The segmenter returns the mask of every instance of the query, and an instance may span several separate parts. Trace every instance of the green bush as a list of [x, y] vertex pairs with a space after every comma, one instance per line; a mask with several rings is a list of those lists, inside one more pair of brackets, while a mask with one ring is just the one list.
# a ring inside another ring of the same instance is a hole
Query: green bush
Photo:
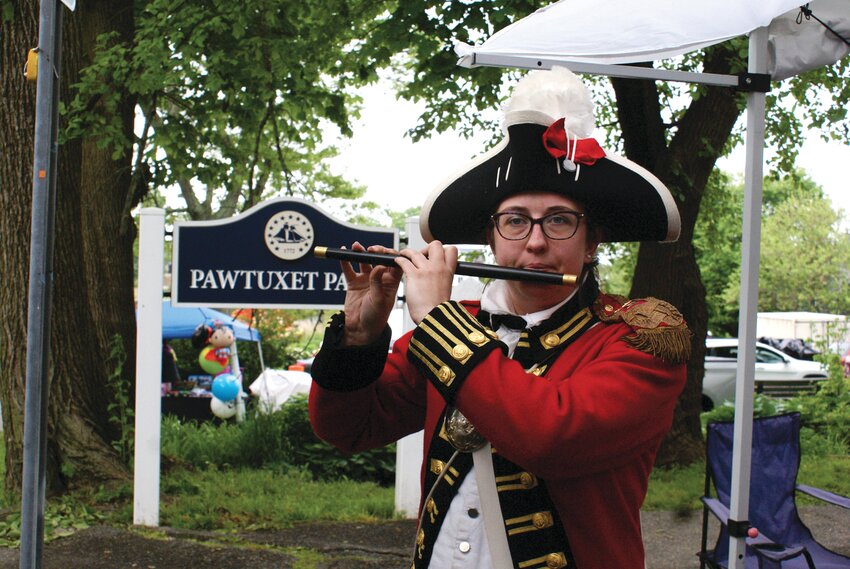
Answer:
[[395, 461], [395, 443], [386, 447], [345, 456], [332, 446], [320, 440], [313, 432], [309, 422], [307, 398], [303, 396], [298, 396], [288, 401], [279, 411], [268, 416], [280, 416], [286, 428], [282, 434], [290, 441], [291, 455], [288, 461], [289, 465], [306, 467], [317, 480], [331, 480], [346, 479], [358, 481], [372, 481], [386, 486], [394, 483]]
[[387, 486], [394, 482], [395, 459], [395, 445], [347, 456], [316, 437], [309, 423], [307, 400], [303, 395], [290, 400], [279, 410], [272, 413], [251, 412], [242, 423], [207, 423], [182, 422], [172, 417], [165, 417], [162, 426], [162, 454], [171, 460], [198, 468], [214, 467], [260, 467], [281, 465], [305, 470], [318, 480], [337, 480], [368, 481]]
[[[831, 372], [829, 379], [821, 383], [817, 392], [802, 394], [789, 399], [778, 400], [758, 394], [754, 395], [753, 410], [753, 417], [764, 417], [782, 413], [797, 412], [801, 413], [801, 447], [804, 454], [813, 456], [846, 455], [850, 450], [850, 391], [847, 380]], [[734, 419], [735, 411], [734, 403], [726, 402], [714, 409], [701, 415], [703, 427], [710, 422], [719, 421], [730, 421]]]
[[[703, 428], [710, 422], [727, 421], [733, 421], [735, 413], [735, 404], [731, 401], [726, 401], [709, 411], [702, 413], [701, 417]], [[775, 415], [781, 412], [781, 407], [775, 399], [759, 394], [755, 394], [753, 401], [753, 417], [762, 417]]]
[[822, 383], [820, 388], [816, 393], [797, 397], [789, 401], [785, 407], [786, 411], [800, 411], [802, 418], [803, 426], [812, 430], [811, 438], [819, 437], [825, 440], [821, 444], [833, 449], [832, 454], [847, 454], [850, 449], [850, 391], [847, 380], [835, 374], [831, 374], [830, 379]]

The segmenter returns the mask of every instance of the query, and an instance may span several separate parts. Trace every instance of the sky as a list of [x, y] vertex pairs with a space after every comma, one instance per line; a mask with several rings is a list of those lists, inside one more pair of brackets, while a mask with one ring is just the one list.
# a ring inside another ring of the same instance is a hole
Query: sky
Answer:
[[[483, 152], [486, 144], [486, 136], [468, 141], [452, 133], [445, 133], [415, 144], [403, 134], [415, 125], [422, 105], [394, 99], [395, 95], [381, 87], [371, 87], [363, 92], [365, 105], [361, 118], [355, 125], [353, 138], [342, 143], [342, 154], [333, 162], [336, 169], [367, 187], [366, 199], [379, 203], [397, 211], [420, 206], [435, 187], [455, 171], [463, 167], [474, 156]], [[837, 142], [823, 142], [815, 132], [809, 134], [799, 156], [798, 163], [816, 183], [822, 186], [836, 208], [844, 209], [845, 216], [850, 216], [850, 177], [847, 172], [850, 161], [850, 147]], [[720, 167], [729, 173], [744, 175], [744, 147], [740, 147], [732, 156], [721, 161]]]

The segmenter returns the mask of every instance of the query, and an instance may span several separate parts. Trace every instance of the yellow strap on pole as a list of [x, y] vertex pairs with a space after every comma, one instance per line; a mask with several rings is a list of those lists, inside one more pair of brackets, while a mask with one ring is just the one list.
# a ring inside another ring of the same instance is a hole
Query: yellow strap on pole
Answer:
[[38, 74], [38, 48], [34, 48], [29, 50], [26, 63], [24, 69], [24, 75], [27, 81], [32, 82], [36, 81]]

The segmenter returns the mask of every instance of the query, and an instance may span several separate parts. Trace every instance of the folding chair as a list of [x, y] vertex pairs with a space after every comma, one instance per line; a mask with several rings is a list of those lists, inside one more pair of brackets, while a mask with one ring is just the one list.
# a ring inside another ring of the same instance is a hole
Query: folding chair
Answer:
[[[824, 490], [796, 484], [801, 455], [799, 438], [800, 413], [792, 413], [783, 415], [754, 419], [753, 424], [749, 524], [758, 530], [758, 536], [747, 538], [745, 568], [753, 569], [850, 569], [850, 559], [825, 548], [817, 542], [799, 517], [795, 501], [795, 489], [836, 505], [850, 509], [850, 499]], [[728, 525], [732, 468], [732, 453], [734, 424], [730, 422], [709, 423], [706, 443], [707, 461], [701, 548], [699, 555], [701, 568], [719, 569], [728, 567]], [[708, 516], [709, 510], [722, 523], [714, 550], [707, 550]], [[708, 497], [712, 480], [718, 499]]]

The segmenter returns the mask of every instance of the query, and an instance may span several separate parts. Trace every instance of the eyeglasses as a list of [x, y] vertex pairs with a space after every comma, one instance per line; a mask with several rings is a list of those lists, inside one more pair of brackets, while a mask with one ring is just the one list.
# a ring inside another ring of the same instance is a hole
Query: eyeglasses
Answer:
[[534, 225], [539, 224], [545, 236], [554, 240], [566, 240], [574, 236], [578, 229], [581, 218], [585, 217], [585, 214], [573, 211], [560, 211], [538, 218], [533, 218], [525, 214], [514, 212], [504, 212], [495, 214], [491, 217], [498, 232], [505, 240], [522, 240], [528, 237], [532, 232]]

